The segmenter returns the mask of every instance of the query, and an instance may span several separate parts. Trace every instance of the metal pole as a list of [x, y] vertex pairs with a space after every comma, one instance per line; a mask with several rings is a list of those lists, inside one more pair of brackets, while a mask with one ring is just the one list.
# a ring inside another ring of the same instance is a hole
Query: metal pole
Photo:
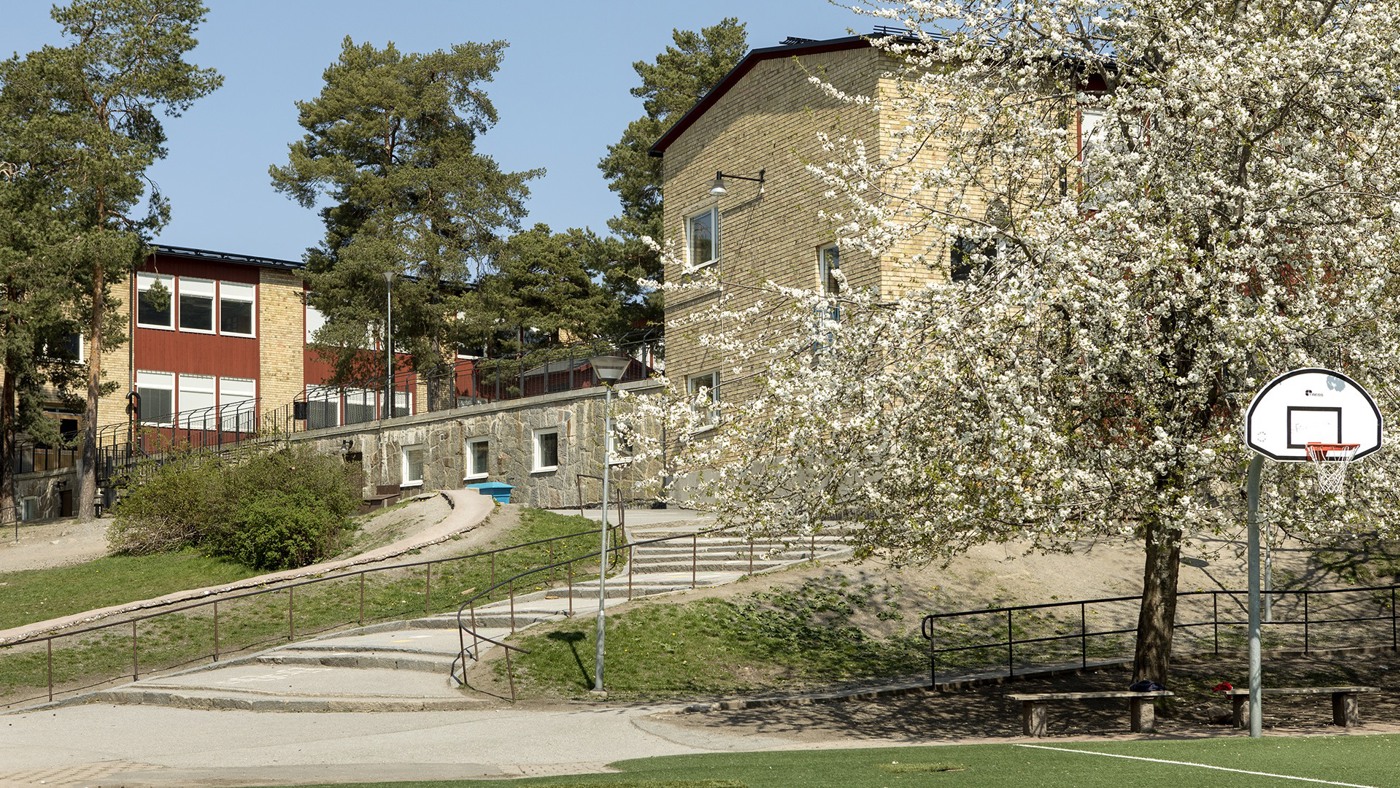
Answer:
[[380, 418], [391, 418], [393, 413], [393, 354], [392, 331], [392, 283], [394, 276], [393, 271], [387, 271], [383, 273], [386, 283], [386, 320], [385, 335], [386, 363], [386, 378], [385, 399]]
[[1249, 722], [1251, 738], [1260, 738], [1262, 734], [1262, 696], [1261, 626], [1260, 605], [1260, 545], [1258, 519], [1259, 488], [1264, 456], [1256, 453], [1248, 466], [1246, 491], [1248, 510], [1247, 519], [1248, 541], [1248, 617], [1249, 639]]
[[610, 461], [608, 449], [608, 439], [611, 431], [610, 412], [612, 385], [605, 382], [605, 405], [603, 443], [603, 481], [600, 530], [601, 536], [598, 603], [595, 663], [595, 685], [593, 691], [600, 693], [604, 691], [603, 677], [604, 659], [606, 581], [608, 538], [608, 506], [610, 475]]

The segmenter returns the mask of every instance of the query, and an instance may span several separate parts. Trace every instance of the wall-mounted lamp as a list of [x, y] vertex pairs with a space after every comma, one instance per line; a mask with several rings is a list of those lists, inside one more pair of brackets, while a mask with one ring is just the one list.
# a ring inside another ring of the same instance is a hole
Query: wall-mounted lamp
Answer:
[[710, 190], [710, 194], [716, 196], [723, 196], [727, 194], [727, 190], [724, 181], [726, 178], [759, 183], [759, 195], [764, 194], [765, 170], [760, 169], [757, 177], [752, 177], [728, 174], [718, 171]]

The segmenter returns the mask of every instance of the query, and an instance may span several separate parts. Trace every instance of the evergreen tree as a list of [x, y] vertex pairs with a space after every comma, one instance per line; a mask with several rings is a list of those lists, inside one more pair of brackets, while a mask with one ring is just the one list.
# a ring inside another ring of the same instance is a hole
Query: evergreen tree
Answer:
[[462, 317], [474, 304], [469, 289], [478, 279], [501, 230], [515, 228], [524, 214], [529, 182], [543, 171], [503, 172], [493, 159], [476, 151], [476, 140], [497, 122], [497, 114], [483, 88], [499, 67], [506, 43], [467, 43], [425, 54], [401, 54], [392, 43], [381, 49], [345, 38], [339, 59], [324, 71], [325, 85], [317, 98], [297, 103], [305, 136], [290, 145], [287, 165], [269, 168], [274, 186], [310, 209], [323, 197], [331, 201], [322, 211], [326, 237], [306, 255], [313, 304], [325, 314], [327, 325], [318, 339], [335, 365], [335, 382], [369, 384], [381, 379], [380, 359], [366, 351], [366, 325], [382, 338], [385, 313], [385, 273], [393, 273], [393, 342], [396, 349], [411, 354], [414, 369], [431, 377], [428, 407], [433, 410], [456, 405], [451, 376], [434, 376], [464, 337]]
[[[183, 59], [196, 44], [193, 34], [207, 11], [200, 0], [75, 0], [67, 6], [56, 6], [51, 14], [69, 41], [65, 47], [51, 46], [0, 62], [0, 114], [5, 119], [5, 159], [18, 166], [8, 197], [35, 201], [9, 218], [35, 223], [27, 238], [9, 235], [6, 264], [67, 272], [61, 290], [70, 299], [63, 316], [81, 322], [87, 357], [84, 432], [80, 455], [77, 505], [80, 516], [90, 516], [96, 500], [97, 399], [114, 384], [103, 382], [102, 353], [124, 340], [111, 287], [126, 282], [144, 257], [148, 238], [168, 222], [169, 205], [144, 175], [152, 164], [166, 155], [164, 130], [159, 115], [176, 116], [222, 83], [215, 71], [198, 68]], [[23, 325], [38, 343], [56, 338], [55, 326]], [[14, 291], [26, 299], [48, 299], [32, 286]], [[30, 301], [39, 315], [54, 316], [59, 312]], [[41, 377], [30, 376], [16, 386], [38, 385]], [[16, 334], [16, 348], [31, 342]]]
[[673, 42], [651, 62], [637, 61], [632, 65], [642, 83], [630, 92], [644, 101], [645, 114], [628, 125], [621, 138], [599, 163], [612, 191], [618, 194], [623, 212], [608, 223], [616, 238], [607, 240], [598, 252], [605, 261], [604, 282], [630, 299], [629, 318], [631, 322], [660, 323], [661, 307], [659, 294], [643, 293], [638, 280], [662, 281], [662, 263], [656, 248], [642, 240], [650, 237], [657, 245], [663, 242], [661, 175], [661, 159], [649, 156], [648, 149], [738, 63], [747, 50], [745, 25], [732, 16], [698, 32], [673, 30]]

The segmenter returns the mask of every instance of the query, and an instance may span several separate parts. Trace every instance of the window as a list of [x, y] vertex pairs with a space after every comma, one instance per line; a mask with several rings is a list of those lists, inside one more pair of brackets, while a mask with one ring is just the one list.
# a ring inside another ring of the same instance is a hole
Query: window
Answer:
[[221, 282], [219, 286], [220, 296], [220, 333], [248, 336], [254, 336], [254, 323], [255, 285], [229, 282]]
[[376, 399], [377, 393], [371, 390], [346, 390], [345, 395], [345, 424], [363, 423], [373, 421], [377, 418], [376, 409]]
[[402, 464], [402, 477], [401, 486], [419, 486], [423, 484], [424, 446], [422, 444], [404, 447], [401, 452]]
[[541, 429], [534, 432], [533, 472], [546, 472], [558, 470], [559, 462], [559, 433], [558, 428]]
[[215, 402], [215, 379], [211, 376], [204, 376], [181, 374], [179, 378], [179, 427], [196, 429], [214, 429], [216, 422], [214, 410]]
[[256, 382], [250, 379], [223, 378], [219, 379], [219, 404], [221, 429], [233, 432], [253, 432], [256, 403]]
[[1093, 158], [1104, 155], [1103, 149], [1105, 133], [1102, 123], [1104, 115], [1102, 111], [1094, 110], [1082, 110], [1080, 114], [1079, 154], [1081, 186], [1088, 202], [1093, 202], [1095, 195], [1093, 194], [1101, 177], [1101, 173], [1096, 172], [1093, 163]]
[[982, 239], [964, 236], [956, 237], [951, 245], [950, 278], [953, 282], [969, 281], [976, 274], [984, 274], [991, 271], [1001, 249], [997, 239]]
[[718, 211], [714, 207], [702, 213], [688, 218], [686, 228], [687, 242], [689, 255], [688, 262], [693, 269], [712, 264], [717, 261], [719, 255], [718, 244]]
[[693, 409], [702, 429], [715, 426], [719, 421], [719, 413], [718, 372], [709, 372], [698, 375], [692, 376], [687, 379], [687, 390], [690, 395]]
[[[833, 299], [839, 295], [841, 291], [840, 256], [838, 247], [833, 244], [822, 247], [818, 250], [819, 276], [823, 294]], [[833, 301], [827, 318], [834, 321], [840, 319], [840, 312], [839, 305]]]
[[470, 479], [486, 478], [489, 474], [489, 440], [468, 440], [466, 447], [466, 471], [465, 478]]
[[305, 311], [306, 341], [309, 345], [315, 342], [315, 335], [326, 323], [326, 318], [318, 309], [308, 304], [307, 303]]
[[179, 281], [179, 325], [181, 330], [208, 333], [214, 333], [214, 304], [215, 284], [213, 280], [181, 277]]
[[138, 304], [137, 322], [140, 327], [174, 329], [174, 312], [172, 305], [174, 290], [174, 276], [145, 272], [137, 274]]
[[323, 386], [308, 386], [306, 390], [307, 410], [307, 428], [312, 429], [339, 426], [339, 394], [335, 389]]
[[26, 497], [21, 500], [20, 520], [26, 522], [39, 519], [39, 499], [36, 497]]
[[136, 386], [140, 401], [140, 421], [144, 423], [170, 425], [172, 420], [174, 404], [174, 373], [138, 371]]
[[411, 392], [403, 391], [394, 391], [392, 416], [396, 417], [412, 415], [412, 399]]

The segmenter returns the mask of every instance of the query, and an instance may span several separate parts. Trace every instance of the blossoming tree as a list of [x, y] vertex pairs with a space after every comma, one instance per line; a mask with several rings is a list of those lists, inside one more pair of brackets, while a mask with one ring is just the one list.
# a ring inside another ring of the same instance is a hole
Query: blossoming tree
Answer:
[[[728, 521], [772, 529], [815, 528], [832, 519], [855, 521], [859, 549], [903, 559], [943, 559], [977, 543], [1022, 538], [1049, 549], [1089, 535], [1129, 535], [1141, 540], [1146, 555], [1134, 674], [1163, 682], [1169, 671], [1180, 549], [1192, 535], [1228, 531], [1243, 523], [1241, 414], [1256, 390], [1278, 372], [1308, 364], [1338, 368], [1382, 393], [1400, 372], [1395, 279], [1400, 237], [1400, 16], [1389, 4], [1346, 0], [910, 0], [866, 10], [912, 33], [876, 42], [891, 54], [892, 72], [878, 96], [841, 98], [900, 119], [876, 139], [828, 138], [829, 163], [812, 166], [844, 248], [903, 259], [927, 271], [930, 284], [893, 303], [848, 288], [836, 296], [773, 287], [765, 302], [733, 311], [720, 298], [706, 314], [710, 343], [734, 353], [725, 381], [742, 381], [744, 397], [724, 397], [720, 429], [708, 430], [709, 392], [681, 392], [690, 401], [670, 410], [670, 478], [690, 478]], [[1295, 467], [1275, 469], [1268, 517], [1298, 533], [1324, 535], [1340, 528], [1381, 527], [1397, 513], [1397, 480], [1383, 451], [1357, 469], [1346, 500], [1318, 497]]]

